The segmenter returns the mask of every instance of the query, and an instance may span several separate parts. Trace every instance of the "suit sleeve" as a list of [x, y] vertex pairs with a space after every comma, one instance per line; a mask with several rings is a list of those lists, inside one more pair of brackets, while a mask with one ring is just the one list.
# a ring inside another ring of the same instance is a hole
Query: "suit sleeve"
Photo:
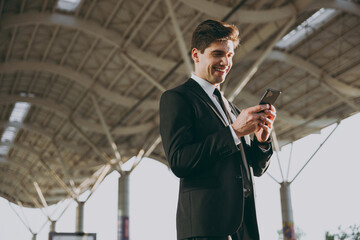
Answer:
[[[256, 136], [254, 136], [254, 140], [251, 141], [251, 145], [250, 146], [244, 143], [246, 142], [244, 140], [243, 143], [245, 147], [246, 154], [248, 163], [253, 169], [254, 175], [259, 177], [263, 175], [266, 171], [269, 166], [271, 157], [273, 152], [271, 143], [268, 144], [267, 148], [263, 148], [259, 146], [259, 142], [257, 140]], [[229, 102], [230, 106], [235, 110], [233, 111], [238, 113], [236, 114], [240, 114], [240, 110], [233, 104]]]
[[197, 121], [193, 104], [191, 101], [178, 92], [169, 90], [162, 95], [160, 102], [160, 132], [165, 153], [170, 166], [175, 175], [181, 178], [195, 174], [213, 166], [215, 162], [239, 150], [234, 143], [229, 127], [220, 127], [218, 131], [212, 134], [203, 137], [199, 139], [199, 135], [195, 137], [196, 131], [195, 126]]
[[254, 175], [259, 177], [260, 176], [264, 174], [269, 166], [271, 157], [273, 152], [271, 143], [268, 143], [268, 146], [265, 148], [260, 147], [258, 142], [256, 136], [254, 136], [254, 140], [251, 142], [251, 146], [249, 151], [248, 152], [247, 156], [250, 160], [250, 163], [248, 163], [252, 166], [254, 173]]

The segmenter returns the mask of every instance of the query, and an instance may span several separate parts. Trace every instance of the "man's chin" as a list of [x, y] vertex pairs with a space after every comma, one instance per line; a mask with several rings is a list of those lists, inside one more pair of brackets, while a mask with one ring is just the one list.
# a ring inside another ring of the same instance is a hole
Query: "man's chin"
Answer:
[[226, 76], [221, 77], [212, 75], [212, 77], [208, 79], [210, 79], [210, 80], [209, 82], [213, 84], [220, 84], [224, 82], [226, 77]]
[[216, 78], [216, 82], [219, 84], [223, 83], [225, 80], [226, 76], [222, 77]]

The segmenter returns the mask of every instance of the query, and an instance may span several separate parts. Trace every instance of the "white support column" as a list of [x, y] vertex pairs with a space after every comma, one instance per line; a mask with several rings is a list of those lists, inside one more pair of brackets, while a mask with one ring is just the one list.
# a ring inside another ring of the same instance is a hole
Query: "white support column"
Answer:
[[291, 200], [290, 187], [290, 183], [288, 182], [283, 182], [282, 181], [280, 190], [281, 200], [282, 217], [283, 229], [283, 239], [286, 240], [296, 240], [296, 238], [294, 228], [294, 224], [292, 207]]
[[121, 172], [121, 176], [119, 177], [118, 186], [118, 240], [129, 240], [129, 172]]
[[56, 232], [56, 221], [51, 221], [50, 228], [50, 232]]
[[76, 232], [83, 232], [84, 213], [84, 206], [85, 202], [78, 201], [78, 204], [76, 212]]

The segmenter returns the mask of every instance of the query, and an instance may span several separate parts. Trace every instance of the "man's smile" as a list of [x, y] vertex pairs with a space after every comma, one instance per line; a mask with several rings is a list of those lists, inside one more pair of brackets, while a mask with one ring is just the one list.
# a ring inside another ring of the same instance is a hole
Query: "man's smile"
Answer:
[[227, 68], [220, 68], [214, 67], [214, 70], [219, 72], [223, 72], [223, 73], [227, 72]]

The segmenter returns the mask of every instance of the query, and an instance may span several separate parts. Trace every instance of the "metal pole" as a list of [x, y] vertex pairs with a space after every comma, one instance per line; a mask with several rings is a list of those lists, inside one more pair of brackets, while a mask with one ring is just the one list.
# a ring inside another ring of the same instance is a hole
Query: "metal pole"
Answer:
[[280, 184], [281, 186], [280, 190], [281, 200], [282, 219], [283, 225], [283, 240], [296, 240], [296, 238], [294, 228], [294, 224], [292, 207], [291, 200], [290, 187], [290, 183], [288, 182], [283, 182]]
[[294, 181], [307, 165], [313, 158], [322, 147], [329, 138], [334, 132], [337, 128], [339, 126], [340, 122], [339, 121], [335, 127], [326, 138], [319, 146], [316, 150], [311, 156], [309, 159], [299, 171], [295, 176], [290, 182], [291, 184]]
[[78, 201], [78, 204], [76, 214], [76, 232], [83, 232], [83, 228], [84, 212], [84, 204], [85, 202]]
[[56, 227], [56, 221], [51, 221], [50, 228], [50, 232], [56, 232], [56, 229], [55, 231]]
[[33, 235], [32, 240], [36, 240], [37, 236], [36, 232], [35, 234], [34, 232]]
[[282, 181], [285, 181], [284, 178], [282, 169], [280, 161], [279, 153], [280, 149], [276, 133], [275, 129], [274, 127], [271, 133], [271, 136], [273, 140], [272, 139], [273, 146], [274, 146], [277, 158], [277, 160], [279, 167], [282, 179]]
[[118, 240], [129, 240], [129, 172], [124, 171], [119, 178], [118, 185]]

